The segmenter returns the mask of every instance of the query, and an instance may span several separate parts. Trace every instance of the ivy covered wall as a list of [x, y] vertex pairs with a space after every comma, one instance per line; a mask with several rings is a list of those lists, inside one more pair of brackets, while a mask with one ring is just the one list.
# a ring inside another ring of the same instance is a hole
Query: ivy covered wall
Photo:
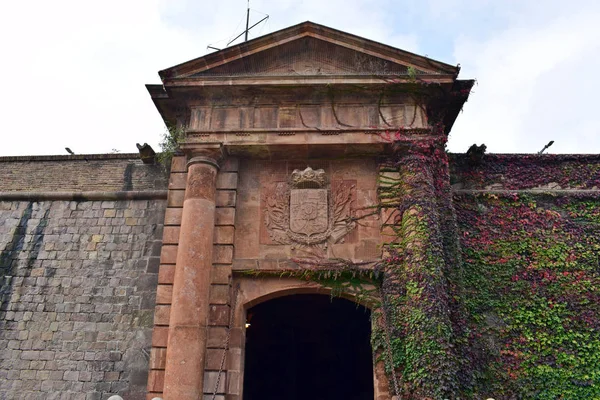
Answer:
[[[468, 338], [467, 362], [473, 366], [473, 383], [469, 393], [475, 398], [522, 399], [600, 399], [600, 194], [597, 190], [600, 177], [600, 164], [597, 156], [512, 156], [492, 155], [484, 157], [482, 165], [471, 166], [465, 157], [455, 156], [452, 165], [455, 188], [453, 199], [456, 210], [464, 265], [464, 300]], [[537, 193], [536, 188], [555, 189]]]
[[552, 190], [600, 190], [600, 155], [586, 155], [564, 154], [560, 155], [548, 154], [541, 155], [535, 154], [485, 154], [480, 162], [462, 154], [449, 154], [449, 162], [451, 173], [451, 182], [455, 189], [463, 189], [490, 190], [499, 189], [518, 190], [529, 189]]

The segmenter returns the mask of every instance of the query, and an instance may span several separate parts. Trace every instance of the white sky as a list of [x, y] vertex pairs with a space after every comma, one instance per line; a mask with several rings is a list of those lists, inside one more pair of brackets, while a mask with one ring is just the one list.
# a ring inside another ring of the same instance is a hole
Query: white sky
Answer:
[[[600, 153], [600, 147], [600, 0], [573, 0], [569, 2], [554, 0], [328, 0], [252, 0], [251, 8], [271, 15], [270, 20], [250, 33], [254, 37], [308, 20], [431, 57], [450, 64], [462, 64], [462, 79], [476, 78], [478, 83], [452, 131], [449, 146], [451, 151], [464, 152], [473, 143], [486, 143], [489, 152], [537, 152], [550, 140], [556, 141], [549, 152], [566, 153]], [[18, 1], [0, 0], [0, 73], [3, 89], [0, 101], [0, 155], [66, 154], [64, 148], [69, 147], [77, 153], [136, 152], [135, 142], [149, 142], [156, 150], [165, 127], [144, 86], [148, 83], [160, 83], [157, 71], [205, 54], [207, 44], [221, 47], [243, 26], [246, 0], [103, 0], [51, 0]], [[252, 12], [253, 22], [261, 18], [260, 12]]]

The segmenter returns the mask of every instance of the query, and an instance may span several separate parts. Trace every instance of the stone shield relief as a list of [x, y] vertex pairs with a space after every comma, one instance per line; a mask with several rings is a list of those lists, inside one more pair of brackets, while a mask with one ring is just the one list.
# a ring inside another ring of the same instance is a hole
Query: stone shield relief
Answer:
[[296, 234], [310, 236], [327, 232], [328, 226], [328, 211], [327, 190], [323, 189], [293, 189], [290, 193], [290, 231]]
[[264, 223], [269, 236], [273, 242], [301, 247], [314, 247], [326, 249], [328, 244], [341, 242], [348, 233], [355, 228], [356, 224], [353, 218], [352, 197], [354, 186], [339, 182], [328, 185], [324, 170], [307, 167], [304, 171], [294, 170], [288, 182], [279, 182], [268, 189], [263, 198], [264, 210]]

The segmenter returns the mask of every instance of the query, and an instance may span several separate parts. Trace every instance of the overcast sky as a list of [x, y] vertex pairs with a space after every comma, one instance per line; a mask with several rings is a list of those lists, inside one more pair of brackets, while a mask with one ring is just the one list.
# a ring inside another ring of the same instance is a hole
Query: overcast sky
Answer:
[[[564, 153], [600, 153], [600, 1], [595, 0], [299, 0], [251, 0], [251, 21], [258, 21], [266, 13], [270, 15], [269, 22], [251, 30], [251, 38], [309, 20], [452, 64], [462, 64], [460, 78], [479, 81], [451, 133], [449, 147], [453, 152], [464, 152], [473, 143], [486, 143], [489, 152], [538, 152], [550, 139], [555, 141], [549, 152]], [[0, 70], [3, 92], [0, 98], [0, 155], [66, 154], [64, 148], [69, 147], [77, 153], [136, 152], [135, 142], [149, 142], [156, 150], [165, 127], [144, 86], [148, 83], [160, 83], [157, 71], [206, 54], [207, 45], [221, 47], [244, 26], [246, 0], [60, 0], [14, 1], [2, 0], [0, 4]]]

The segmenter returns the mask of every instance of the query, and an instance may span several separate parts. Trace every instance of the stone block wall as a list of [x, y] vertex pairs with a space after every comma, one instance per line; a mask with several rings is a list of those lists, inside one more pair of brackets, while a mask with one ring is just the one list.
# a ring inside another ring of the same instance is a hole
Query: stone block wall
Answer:
[[144, 165], [135, 154], [108, 154], [102, 155], [11, 157], [0, 158], [0, 399], [61, 399], [104, 400], [117, 393], [128, 400], [145, 399], [150, 354], [153, 319], [166, 201], [166, 175], [158, 165]]
[[142, 191], [162, 189], [166, 186], [166, 175], [160, 165], [153, 165], [143, 164], [138, 154], [115, 153], [117, 154], [102, 154], [62, 156], [30, 156], [0, 157], [0, 192], [22, 192], [103, 191]]
[[50, 201], [38, 202], [16, 201], [0, 202], [0, 399], [106, 399], [112, 394], [119, 394], [128, 399], [145, 399], [145, 394], [164, 212], [164, 200], [131, 200], [127, 201]]

